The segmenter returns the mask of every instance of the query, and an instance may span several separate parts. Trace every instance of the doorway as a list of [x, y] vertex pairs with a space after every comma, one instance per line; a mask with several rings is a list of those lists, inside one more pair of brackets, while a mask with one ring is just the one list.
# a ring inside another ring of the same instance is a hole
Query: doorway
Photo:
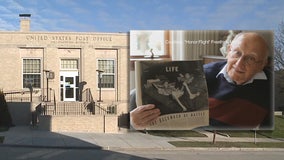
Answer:
[[79, 99], [79, 79], [78, 72], [76, 71], [71, 71], [69, 72], [60, 72], [60, 89], [61, 101], [78, 101]]

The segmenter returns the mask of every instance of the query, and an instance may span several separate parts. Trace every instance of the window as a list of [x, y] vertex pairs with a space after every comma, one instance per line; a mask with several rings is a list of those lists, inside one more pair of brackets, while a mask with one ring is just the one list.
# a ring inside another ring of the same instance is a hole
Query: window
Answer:
[[39, 59], [23, 59], [23, 88], [28, 88], [31, 83], [34, 88], [40, 88], [41, 86], [41, 60]]
[[117, 105], [109, 105], [111, 106], [107, 106], [107, 113], [110, 114], [117, 114]]
[[133, 57], [141, 56], [144, 57], [148, 57], [153, 55], [154, 56], [167, 56], [167, 43], [164, 43], [167, 41], [168, 37], [168, 32], [163, 30], [132, 30], [134, 31], [130, 31], [130, 55]]
[[61, 62], [61, 69], [78, 69], [78, 60], [76, 59], [62, 59]]
[[[115, 84], [115, 61], [113, 60], [98, 60], [98, 70], [102, 71], [99, 73], [98, 71], [98, 88], [114, 88]], [[101, 83], [101, 87], [100, 85]]]

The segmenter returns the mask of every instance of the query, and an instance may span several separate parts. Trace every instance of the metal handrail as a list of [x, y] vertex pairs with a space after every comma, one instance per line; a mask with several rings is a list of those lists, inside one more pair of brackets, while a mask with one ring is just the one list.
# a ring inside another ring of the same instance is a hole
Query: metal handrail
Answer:
[[39, 97], [42, 95], [37, 96], [33, 96], [33, 95], [38, 93], [42, 90], [40, 89], [34, 89], [32, 92], [32, 96], [31, 98], [30, 90], [26, 89], [17, 89], [19, 90], [15, 90], [5, 91], [3, 92], [5, 96], [6, 101], [9, 102], [29, 102], [34, 98]]

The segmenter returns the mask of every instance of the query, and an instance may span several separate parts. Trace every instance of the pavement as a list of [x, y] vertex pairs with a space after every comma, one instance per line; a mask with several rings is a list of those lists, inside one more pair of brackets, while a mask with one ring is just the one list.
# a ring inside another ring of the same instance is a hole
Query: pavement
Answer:
[[[188, 148], [184, 148], [176, 147], [170, 144], [169, 141], [188, 141], [213, 142], [213, 133], [202, 130], [197, 131], [207, 135], [207, 137], [161, 137], [134, 131], [132, 132], [112, 134], [108, 133], [89, 133], [67, 132], [53, 132], [40, 130], [29, 126], [15, 126], [4, 132], [0, 132], [0, 136], [5, 136], [3, 144], [0, 144], [0, 147], [10, 146], [15, 147], [35, 147], [50, 148], [91, 149], [114, 150], [173, 150], [190, 149]], [[225, 135], [220, 134], [216, 134], [215, 142], [221, 141], [236, 142], [284, 142], [284, 139], [256, 138], [235, 138], [229, 137]], [[205, 148], [189, 148], [192, 149], [207, 149]], [[284, 151], [284, 149], [276, 149], [279, 150]]]

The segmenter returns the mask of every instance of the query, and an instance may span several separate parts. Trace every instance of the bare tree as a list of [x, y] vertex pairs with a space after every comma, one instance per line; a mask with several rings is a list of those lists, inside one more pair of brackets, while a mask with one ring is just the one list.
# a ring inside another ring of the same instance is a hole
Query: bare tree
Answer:
[[279, 24], [278, 29], [275, 33], [275, 41], [274, 48], [275, 52], [274, 59], [274, 66], [275, 70], [279, 70], [284, 69], [284, 21], [283, 21]]
[[275, 110], [278, 111], [284, 111], [284, 98], [283, 100], [284, 94], [284, 80], [283, 82], [284, 74], [284, 21], [283, 21], [279, 24], [278, 28], [279, 29], [275, 31], [275, 34], [274, 39], [275, 37], [274, 46], [275, 53], [274, 55], [274, 59], [275, 81]]

